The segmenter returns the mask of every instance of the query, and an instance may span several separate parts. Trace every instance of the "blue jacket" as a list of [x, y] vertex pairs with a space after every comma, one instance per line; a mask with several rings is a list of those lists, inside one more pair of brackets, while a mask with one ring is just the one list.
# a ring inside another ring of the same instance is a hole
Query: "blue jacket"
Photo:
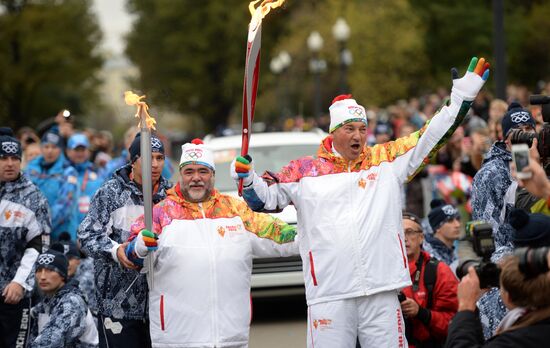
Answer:
[[[143, 214], [143, 194], [140, 187], [129, 178], [132, 166], [128, 165], [117, 170], [110, 179], [103, 184], [93, 197], [88, 214], [79, 227], [78, 234], [83, 251], [94, 259], [94, 265], [98, 311], [100, 315], [117, 319], [142, 320], [148, 318], [147, 311], [148, 288], [145, 275], [135, 270], [129, 270], [119, 265], [116, 253], [117, 246], [127, 241], [130, 235], [130, 228], [133, 221]], [[166, 197], [166, 191], [170, 186], [167, 180], [161, 177], [157, 193], [153, 195], [153, 202], [157, 203]]]
[[46, 198], [49, 204], [51, 213], [52, 229], [51, 236], [52, 240], [58, 239], [60, 233], [67, 232], [71, 235], [72, 240], [76, 242], [77, 219], [76, 210], [79, 191], [77, 173], [75, 169], [67, 164], [65, 157], [61, 154], [57, 160], [50, 166], [45, 166], [44, 160], [43, 156], [39, 156], [29, 163], [26, 170], [26, 173], [30, 179], [42, 192]]
[[[48, 244], [49, 234], [51, 229], [49, 208], [45, 197], [40, 190], [22, 173], [18, 179], [8, 182], [0, 182], [0, 238], [0, 289], [4, 289], [6, 285], [12, 281], [16, 281], [29, 291], [34, 283], [34, 272], [30, 272], [38, 255]], [[32, 252], [25, 255], [25, 251], [30, 248]]]
[[42, 301], [31, 310], [32, 322], [30, 348], [47, 348], [54, 347], [77, 348], [90, 348], [98, 346], [98, 333], [94, 321], [83, 297], [79, 289], [71, 284], [66, 284], [51, 297], [44, 297]]
[[69, 164], [74, 167], [78, 176], [79, 196], [77, 202], [77, 224], [79, 225], [84, 219], [89, 209], [89, 206], [92, 198], [95, 193], [104, 182], [104, 178], [100, 176], [91, 162], [89, 161], [79, 164]]

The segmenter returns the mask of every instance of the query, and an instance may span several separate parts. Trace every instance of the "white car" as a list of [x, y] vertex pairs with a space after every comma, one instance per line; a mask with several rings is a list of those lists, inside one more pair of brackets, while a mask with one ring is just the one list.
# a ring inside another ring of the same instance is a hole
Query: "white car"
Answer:
[[[308, 132], [286, 132], [256, 133], [252, 134], [248, 152], [252, 158], [256, 172], [261, 176], [266, 170], [276, 172], [292, 160], [309, 155], [315, 155], [322, 140], [327, 134], [319, 130]], [[252, 293], [254, 297], [270, 297], [288, 295], [305, 294], [301, 260], [299, 256], [294, 257], [272, 258], [266, 258], [254, 259], [252, 277]], [[230, 175], [230, 165], [233, 159], [240, 154], [241, 144], [241, 136], [214, 137], [208, 136], [203, 140], [214, 153], [214, 159], [216, 167], [216, 188], [223, 193], [238, 196], [235, 182]], [[273, 215], [290, 224], [297, 224], [297, 215], [294, 206], [289, 205], [281, 212]]]

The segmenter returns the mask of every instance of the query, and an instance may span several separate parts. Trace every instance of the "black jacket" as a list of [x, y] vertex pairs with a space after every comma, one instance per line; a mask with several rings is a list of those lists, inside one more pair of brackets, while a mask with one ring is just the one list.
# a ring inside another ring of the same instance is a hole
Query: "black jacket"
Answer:
[[524, 348], [532, 348], [548, 347], [550, 340], [550, 318], [546, 318], [527, 327], [505, 332], [495, 336], [484, 342], [480, 320], [477, 313], [469, 311], [460, 311], [455, 316], [450, 324], [445, 348], [474, 348], [478, 347], [495, 348], [515, 348], [519, 347]]

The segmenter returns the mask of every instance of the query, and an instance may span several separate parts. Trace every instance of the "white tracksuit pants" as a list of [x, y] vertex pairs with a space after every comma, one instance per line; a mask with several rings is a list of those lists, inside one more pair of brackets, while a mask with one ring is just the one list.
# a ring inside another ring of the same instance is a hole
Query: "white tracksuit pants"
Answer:
[[356, 348], [357, 336], [362, 348], [383, 347], [407, 348], [408, 346], [405, 336], [405, 326], [396, 291], [388, 291], [373, 295], [315, 304], [308, 307], [308, 319], [307, 348]]

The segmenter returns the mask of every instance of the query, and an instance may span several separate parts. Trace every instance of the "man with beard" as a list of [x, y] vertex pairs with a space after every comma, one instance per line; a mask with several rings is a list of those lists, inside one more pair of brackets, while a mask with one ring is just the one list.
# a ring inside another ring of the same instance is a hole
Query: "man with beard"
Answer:
[[296, 234], [295, 228], [269, 215], [251, 211], [243, 201], [220, 193], [214, 189], [215, 171], [213, 154], [198, 138], [191, 143], [183, 144], [180, 165], [181, 180], [176, 186], [168, 191], [168, 197], [153, 207], [153, 231], [146, 231], [143, 216], [132, 226], [132, 240], [126, 251], [129, 258], [137, 264], [142, 264], [149, 251], [159, 249], [149, 257], [154, 257], [154, 288], [149, 290], [149, 310], [151, 338], [154, 347], [246, 347], [248, 343], [249, 326], [251, 314], [250, 299], [250, 288], [253, 257], [273, 257], [297, 254], [297, 249], [292, 242]]
[[[118, 169], [109, 180], [102, 185], [92, 199], [88, 213], [79, 228], [78, 235], [84, 252], [94, 259], [96, 295], [98, 306], [98, 328], [100, 339], [100, 347], [150, 347], [150, 342], [147, 309], [147, 283], [145, 277], [124, 255], [125, 241], [129, 238], [131, 223], [144, 212], [143, 203], [140, 137], [138, 133], [130, 147], [131, 163]], [[155, 136], [151, 135], [153, 203], [157, 203], [166, 197], [166, 191], [170, 185], [160, 174], [165, 160], [163, 143]]]

